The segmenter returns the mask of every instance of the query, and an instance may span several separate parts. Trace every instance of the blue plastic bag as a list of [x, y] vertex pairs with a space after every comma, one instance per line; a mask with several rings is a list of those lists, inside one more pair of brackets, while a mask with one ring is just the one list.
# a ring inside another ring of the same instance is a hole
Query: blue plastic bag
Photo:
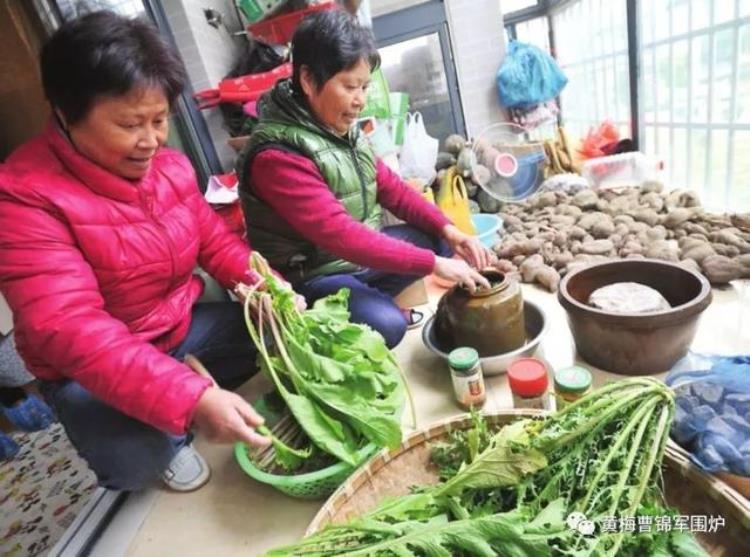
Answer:
[[506, 57], [496, 75], [496, 82], [500, 103], [507, 108], [528, 108], [557, 97], [566, 84], [568, 80], [552, 57], [534, 45], [513, 41], [509, 45]]
[[702, 469], [709, 472], [725, 471], [750, 477], [750, 356], [721, 357], [690, 354], [685, 361], [678, 363], [676, 369], [692, 367], [693, 371], [673, 371], [667, 376], [666, 383], [676, 391], [676, 411], [671, 433], [674, 440], [690, 452], [692, 460]]

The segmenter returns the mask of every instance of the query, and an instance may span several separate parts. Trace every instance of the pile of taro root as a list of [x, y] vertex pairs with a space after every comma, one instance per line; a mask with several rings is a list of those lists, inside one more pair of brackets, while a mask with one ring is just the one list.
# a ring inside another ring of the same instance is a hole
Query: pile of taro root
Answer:
[[493, 248], [500, 260], [497, 267], [508, 273], [519, 272], [522, 282], [537, 283], [552, 291], [556, 290], [561, 276], [580, 267], [612, 259], [635, 258], [653, 258], [677, 263], [705, 275], [712, 284], [724, 284], [739, 278], [750, 278], [750, 214], [715, 214], [703, 209], [695, 193], [677, 190], [666, 192], [660, 182], [647, 182], [640, 186], [601, 190], [585, 189], [570, 194], [562, 191], [544, 191], [523, 202], [503, 205], [498, 215], [504, 219], [504, 236]]

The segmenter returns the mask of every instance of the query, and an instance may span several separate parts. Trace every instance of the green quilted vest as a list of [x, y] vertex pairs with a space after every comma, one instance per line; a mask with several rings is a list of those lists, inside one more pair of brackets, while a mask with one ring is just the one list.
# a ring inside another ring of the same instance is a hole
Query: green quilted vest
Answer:
[[322, 127], [293, 93], [290, 79], [277, 84], [259, 103], [260, 120], [238, 158], [237, 169], [240, 195], [250, 244], [293, 283], [319, 275], [351, 272], [359, 268], [318, 247], [300, 235], [268, 205], [251, 193], [254, 189], [249, 171], [254, 156], [263, 149], [272, 148], [285, 150], [304, 155], [315, 163], [333, 194], [342, 204], [349, 215], [373, 229], [380, 229], [382, 209], [377, 202], [376, 168], [374, 154], [355, 126], [346, 137], [340, 137]]

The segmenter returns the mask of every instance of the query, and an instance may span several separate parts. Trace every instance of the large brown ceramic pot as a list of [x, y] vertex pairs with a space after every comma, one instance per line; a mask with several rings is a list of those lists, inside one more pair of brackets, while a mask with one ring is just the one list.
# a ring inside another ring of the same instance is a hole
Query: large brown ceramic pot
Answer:
[[515, 350], [525, 343], [525, 329], [522, 294], [517, 282], [501, 272], [488, 270], [481, 273], [491, 282], [491, 288], [471, 292], [457, 285], [448, 291], [439, 302], [435, 319], [435, 330], [438, 342], [446, 352], [458, 346], [468, 346], [476, 349], [481, 357], [491, 356]]

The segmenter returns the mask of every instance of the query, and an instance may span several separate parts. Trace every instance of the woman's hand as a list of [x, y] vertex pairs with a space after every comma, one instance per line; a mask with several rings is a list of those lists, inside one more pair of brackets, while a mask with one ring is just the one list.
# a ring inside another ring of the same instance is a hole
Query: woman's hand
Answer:
[[437, 256], [435, 262], [434, 273], [441, 278], [449, 281], [458, 283], [472, 291], [476, 290], [478, 287], [491, 288], [487, 279], [474, 269], [465, 261], [457, 259], [441, 257]]
[[233, 443], [237, 441], [241, 441], [255, 447], [264, 447], [270, 444], [270, 439], [257, 433], [255, 429], [264, 423], [264, 419], [243, 398], [232, 392], [216, 387], [207, 388], [199, 400], [194, 413], [193, 422], [205, 435], [209, 441], [217, 443]]
[[458, 229], [455, 225], [450, 224], [443, 227], [443, 237], [449, 245], [455, 254], [459, 256], [470, 265], [476, 269], [481, 270], [492, 265], [496, 261], [496, 255], [482, 244], [478, 237], [467, 234]]

